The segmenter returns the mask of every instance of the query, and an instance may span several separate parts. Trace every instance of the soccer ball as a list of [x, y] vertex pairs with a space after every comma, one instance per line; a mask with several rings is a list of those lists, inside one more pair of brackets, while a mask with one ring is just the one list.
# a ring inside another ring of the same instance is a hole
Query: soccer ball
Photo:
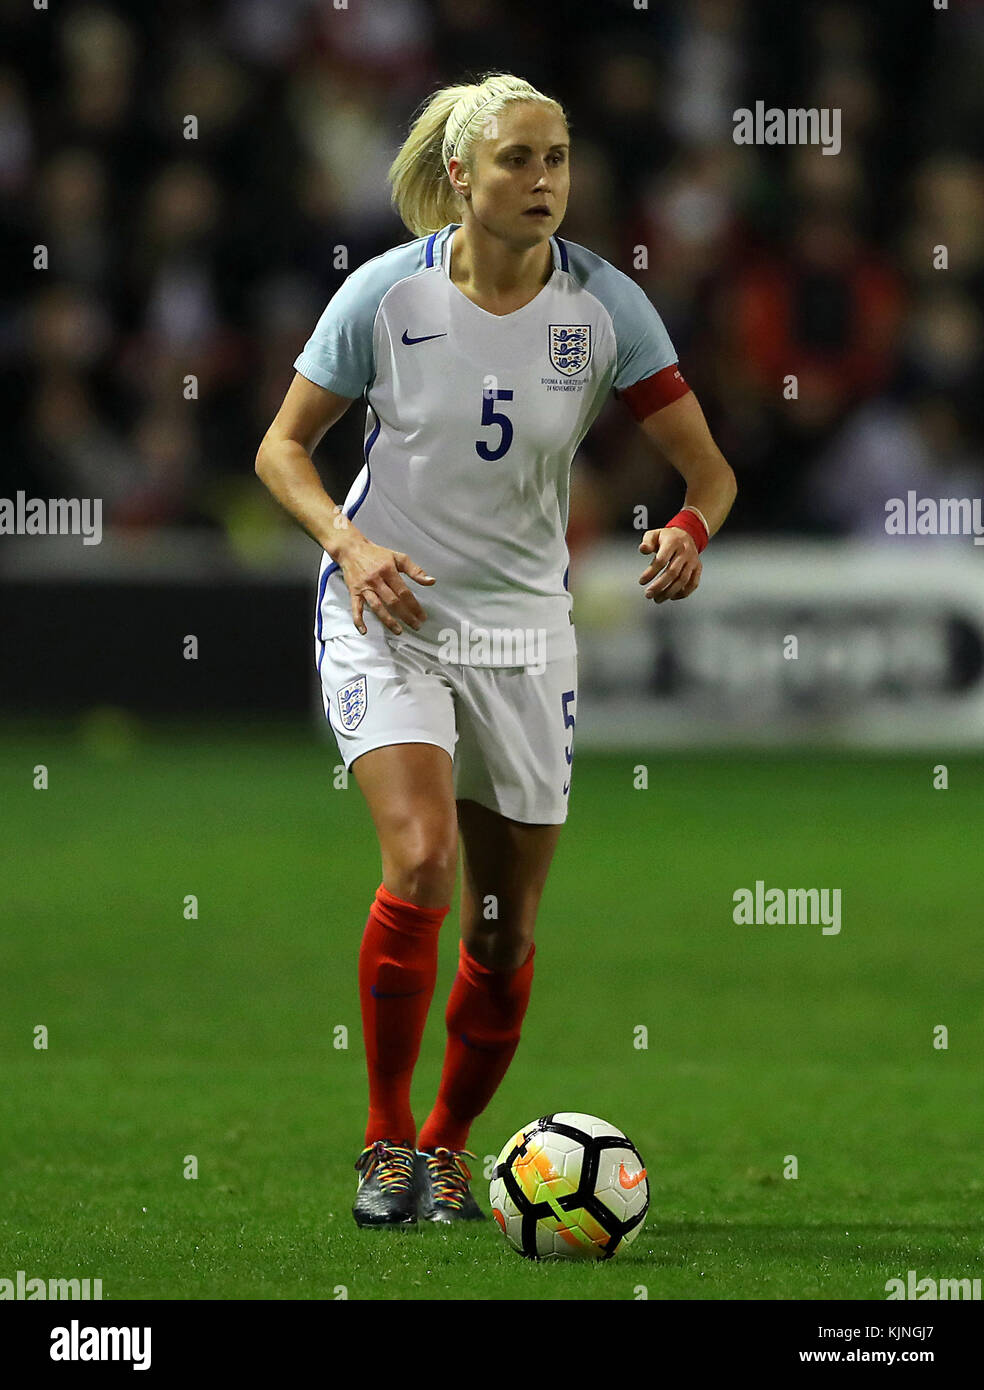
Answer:
[[636, 1238], [643, 1225], [650, 1200], [643, 1159], [628, 1138], [614, 1126], [595, 1116], [574, 1112], [560, 1112], [537, 1119], [512, 1136], [497, 1157], [490, 1188], [491, 1213], [511, 1246], [528, 1258], [609, 1259]]

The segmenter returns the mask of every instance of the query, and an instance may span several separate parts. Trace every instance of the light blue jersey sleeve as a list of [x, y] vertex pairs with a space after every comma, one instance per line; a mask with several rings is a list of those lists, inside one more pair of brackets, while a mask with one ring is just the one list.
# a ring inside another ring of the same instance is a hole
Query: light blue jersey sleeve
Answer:
[[373, 333], [376, 315], [382, 298], [393, 285], [424, 266], [424, 238], [397, 247], [368, 261], [350, 273], [329, 302], [302, 351], [294, 362], [295, 370], [312, 382], [339, 395], [353, 399], [359, 397], [375, 376]]
[[571, 273], [580, 284], [603, 304], [612, 319], [616, 340], [617, 357], [614, 389], [621, 391], [677, 363], [678, 356], [661, 317], [641, 287], [627, 275], [596, 254], [575, 243], [567, 243]]

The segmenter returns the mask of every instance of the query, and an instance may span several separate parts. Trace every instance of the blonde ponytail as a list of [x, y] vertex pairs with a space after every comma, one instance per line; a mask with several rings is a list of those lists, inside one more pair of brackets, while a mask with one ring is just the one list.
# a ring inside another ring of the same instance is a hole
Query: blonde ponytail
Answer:
[[425, 103], [414, 120], [408, 136], [388, 171], [393, 200], [402, 221], [415, 236], [422, 236], [461, 219], [462, 199], [450, 182], [446, 166], [453, 155], [467, 166], [475, 145], [490, 121], [512, 102], [540, 102], [555, 107], [566, 122], [562, 106], [524, 80], [507, 73], [488, 73], [477, 84], [453, 85], [439, 89]]

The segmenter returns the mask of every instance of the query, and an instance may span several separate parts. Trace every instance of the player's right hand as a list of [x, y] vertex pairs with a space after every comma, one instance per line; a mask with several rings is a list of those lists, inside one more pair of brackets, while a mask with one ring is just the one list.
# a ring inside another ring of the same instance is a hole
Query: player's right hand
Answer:
[[397, 635], [402, 632], [401, 620], [416, 630], [426, 619], [426, 614], [402, 578], [401, 573], [421, 584], [432, 584], [437, 582], [404, 553], [374, 544], [363, 536], [357, 535], [350, 538], [338, 560], [340, 571], [349, 591], [354, 624], [363, 636], [367, 631], [363, 617], [363, 608], [366, 604], [381, 622]]

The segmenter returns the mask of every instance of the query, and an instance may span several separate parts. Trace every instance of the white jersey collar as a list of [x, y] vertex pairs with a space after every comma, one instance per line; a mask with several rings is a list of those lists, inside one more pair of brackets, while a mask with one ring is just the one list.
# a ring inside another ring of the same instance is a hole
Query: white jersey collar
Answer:
[[[450, 245], [453, 232], [462, 224], [450, 223], [434, 235], [433, 256], [432, 264], [439, 263], [447, 275], [450, 256]], [[558, 238], [553, 234], [549, 239], [551, 248], [553, 269], [567, 270], [566, 257], [563, 253], [562, 246]]]

